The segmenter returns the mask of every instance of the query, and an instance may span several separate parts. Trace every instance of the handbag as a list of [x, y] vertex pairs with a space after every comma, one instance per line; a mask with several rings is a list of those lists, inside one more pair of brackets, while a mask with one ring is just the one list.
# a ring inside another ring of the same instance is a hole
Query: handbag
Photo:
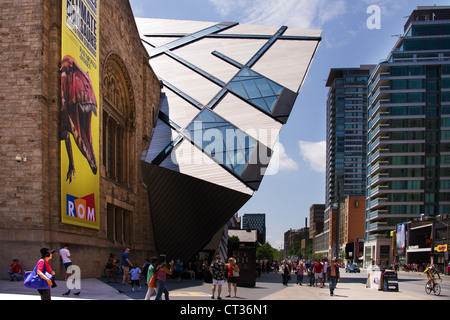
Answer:
[[151, 288], [157, 288], [157, 286], [156, 282], [157, 278], [155, 274], [153, 275], [152, 275], [148, 285]]
[[238, 271], [234, 270], [233, 271], [233, 277], [239, 277], [239, 275], [240, 275]]
[[[37, 263], [35, 267], [32, 271], [26, 271], [24, 277], [24, 286], [31, 289], [36, 289], [41, 290], [50, 289], [50, 288], [46, 280], [42, 279], [36, 272], [37, 268]], [[52, 275], [46, 272], [45, 263], [44, 264], [44, 273], [47, 278], [52, 279]]]

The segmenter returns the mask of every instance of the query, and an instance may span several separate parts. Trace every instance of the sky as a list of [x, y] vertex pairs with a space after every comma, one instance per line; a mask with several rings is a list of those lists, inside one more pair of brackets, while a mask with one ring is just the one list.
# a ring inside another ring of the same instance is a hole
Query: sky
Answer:
[[377, 64], [386, 58], [403, 30], [404, 25], [413, 10], [418, 6], [448, 5], [448, 1], [378, 0], [163, 0], [129, 0], [135, 17], [217, 22], [230, 21], [245, 24], [266, 25], [280, 27], [318, 29], [323, 30], [322, 40], [287, 123], [283, 128], [280, 135], [280, 143], [279, 170], [274, 174], [265, 176], [259, 189], [249, 201], [238, 212], [239, 217], [247, 213], [266, 213], [266, 240], [275, 248], [280, 249], [284, 247], [284, 233], [290, 229], [299, 229], [305, 227], [305, 217], [309, 228], [309, 212], [311, 204], [321, 204], [325, 202], [326, 130], [326, 100], [329, 88], [325, 85], [331, 68], [349, 68], [367, 64]]

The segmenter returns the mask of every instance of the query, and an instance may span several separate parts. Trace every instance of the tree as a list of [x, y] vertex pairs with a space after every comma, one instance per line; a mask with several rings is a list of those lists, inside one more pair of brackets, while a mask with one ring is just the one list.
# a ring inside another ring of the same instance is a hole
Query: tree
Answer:
[[267, 242], [257, 248], [256, 251], [256, 259], [259, 260], [273, 260], [277, 250], [272, 247], [269, 242]]

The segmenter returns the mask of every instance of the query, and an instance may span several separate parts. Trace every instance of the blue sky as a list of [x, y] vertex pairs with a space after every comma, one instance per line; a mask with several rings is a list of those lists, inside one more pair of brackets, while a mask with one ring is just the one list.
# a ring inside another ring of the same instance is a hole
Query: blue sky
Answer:
[[[253, 197], [239, 212], [240, 217], [245, 213], [266, 213], [267, 240], [274, 248], [282, 248], [284, 233], [291, 228], [298, 229], [305, 226], [305, 218], [309, 218], [309, 209], [312, 204], [325, 202], [325, 148], [326, 126], [326, 97], [329, 90], [324, 85], [331, 68], [357, 67], [362, 64], [376, 64], [385, 58], [397, 40], [397, 35], [403, 33], [403, 26], [412, 11], [418, 6], [447, 5], [446, 1], [375, 0], [189, 0], [130, 0], [135, 17], [221, 22], [230, 21], [246, 24], [281, 26], [285, 25], [291, 28], [307, 28], [323, 30], [323, 38], [304, 84], [300, 92], [288, 122], [282, 129], [280, 140], [284, 150], [280, 156], [280, 168], [277, 174], [265, 176], [260, 188]], [[366, 13], [370, 5], [377, 5], [381, 10], [380, 29], [369, 29], [366, 22], [374, 12]]]

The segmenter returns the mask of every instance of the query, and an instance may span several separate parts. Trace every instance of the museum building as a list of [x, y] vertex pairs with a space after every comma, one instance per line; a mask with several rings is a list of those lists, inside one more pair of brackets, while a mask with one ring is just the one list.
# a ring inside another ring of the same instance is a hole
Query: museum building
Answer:
[[[258, 189], [267, 170], [277, 171], [268, 164], [277, 154], [277, 141], [281, 128], [287, 121], [321, 40], [321, 31], [225, 23], [134, 18], [129, 1], [105, 0], [60, 1], [44, 0], [39, 2], [5, 1], [0, 4], [1, 13], [5, 20], [1, 27], [0, 67], [5, 79], [0, 90], [0, 158], [3, 164], [0, 168], [0, 273], [6, 277], [6, 269], [12, 260], [18, 258], [26, 271], [31, 269], [39, 257], [39, 249], [44, 246], [57, 250], [67, 243], [72, 254], [72, 262], [80, 267], [83, 278], [100, 276], [111, 252], [118, 259], [125, 248], [131, 248], [131, 261], [140, 264], [152, 256], [164, 254], [171, 258], [192, 259], [251, 197]], [[59, 276], [65, 272], [57, 254], [52, 265]]]
[[[67, 167], [61, 165], [61, 157], [67, 153], [63, 135], [62, 105], [61, 100], [63, 69], [66, 64], [62, 56], [64, 31], [62, 24], [65, 1], [50, 0], [38, 1], [8, 1], [0, 3], [2, 19], [0, 53], [0, 67], [4, 76], [0, 90], [0, 160], [0, 272], [2, 279], [7, 277], [7, 268], [16, 257], [27, 271], [32, 269], [40, 255], [40, 247], [47, 246], [57, 251], [67, 243], [72, 254], [72, 263], [79, 266], [83, 277], [98, 277], [101, 273], [111, 252], [118, 258], [128, 245], [131, 249], [132, 262], [141, 262], [151, 254], [156, 254], [147, 191], [143, 183], [140, 162], [141, 151], [148, 148], [160, 98], [160, 83], [150, 66], [148, 53], [142, 45], [129, 2], [116, 0], [84, 1], [86, 6], [97, 3], [98, 63], [87, 49], [82, 57], [81, 49], [73, 50], [78, 66], [84, 65], [80, 58], [91, 59], [90, 77], [94, 86], [93, 74], [97, 71], [99, 92], [96, 98], [97, 104], [92, 113], [90, 129], [96, 149], [97, 183], [96, 202], [99, 206], [95, 220], [99, 224], [87, 227], [76, 225], [74, 221], [63, 221], [61, 203], [66, 200], [61, 189], [69, 185]], [[78, 108], [78, 116], [81, 129], [70, 135], [75, 171], [71, 176], [71, 187], [80, 181], [85, 189], [83, 165], [89, 163], [80, 151], [90, 144], [88, 138], [78, 144], [74, 136], [83, 137], [83, 117], [90, 108]], [[52, 266], [60, 276], [64, 274], [59, 255], [55, 254]], [[76, 115], [69, 120], [76, 126]], [[78, 12], [79, 8], [71, 7], [72, 12]]]

